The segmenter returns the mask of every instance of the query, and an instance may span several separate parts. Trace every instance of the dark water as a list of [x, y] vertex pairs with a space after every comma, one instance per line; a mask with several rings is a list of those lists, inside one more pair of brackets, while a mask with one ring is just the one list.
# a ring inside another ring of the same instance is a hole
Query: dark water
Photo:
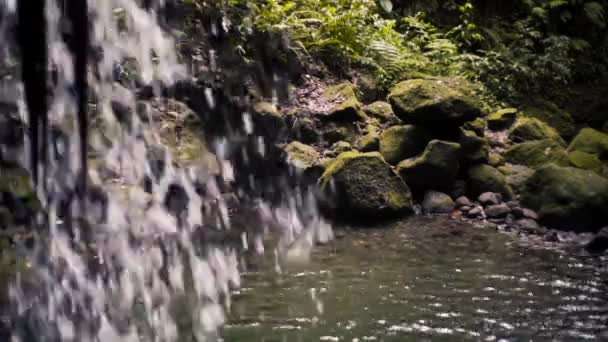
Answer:
[[273, 259], [261, 260], [244, 277], [244, 288], [234, 296], [230, 324], [223, 331], [224, 341], [584, 341], [608, 341], [608, 261], [552, 251], [523, 248], [513, 239], [486, 228], [477, 228], [445, 219], [416, 218], [406, 222], [393, 224], [388, 229], [350, 231], [330, 244], [316, 249], [311, 264], [305, 268], [278, 275], [272, 271]]

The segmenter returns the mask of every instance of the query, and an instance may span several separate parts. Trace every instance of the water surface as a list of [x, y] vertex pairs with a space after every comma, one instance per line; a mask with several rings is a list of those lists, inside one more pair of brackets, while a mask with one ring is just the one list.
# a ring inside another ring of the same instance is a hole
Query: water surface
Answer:
[[256, 262], [244, 276], [244, 287], [234, 295], [229, 324], [223, 331], [224, 341], [513, 341], [608, 341], [608, 263], [602, 259], [521, 247], [515, 239], [487, 228], [479, 228], [447, 219], [415, 218], [408, 221], [391, 224], [383, 229], [372, 229], [348, 231], [330, 244], [316, 248], [310, 266], [277, 275], [274, 271], [272, 256]]

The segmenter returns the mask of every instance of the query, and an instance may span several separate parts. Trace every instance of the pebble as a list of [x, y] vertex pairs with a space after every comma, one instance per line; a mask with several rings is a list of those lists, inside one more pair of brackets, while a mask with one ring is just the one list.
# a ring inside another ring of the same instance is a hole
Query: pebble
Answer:
[[513, 209], [520, 206], [519, 202], [517, 201], [508, 201], [507, 204], [509, 207]]
[[470, 206], [469, 206], [463, 206], [458, 209], [463, 212], [467, 212], [472, 209], [471, 208]]
[[546, 233], [546, 229], [540, 226], [539, 225], [535, 220], [525, 218], [516, 221], [516, 225], [520, 227], [520, 229], [526, 232], [536, 234], [542, 234]]
[[510, 213], [511, 209], [504, 203], [500, 203], [502, 204], [497, 204], [488, 206], [485, 210], [486, 215], [491, 218], [496, 218], [503, 217]]
[[535, 220], [538, 220], [538, 214], [534, 211], [530, 209], [524, 208], [522, 209], [523, 213], [523, 217]]
[[483, 193], [478, 197], [478, 201], [485, 205], [494, 205], [498, 204], [502, 202], [502, 198], [501, 194], [490, 192], [485, 192], [487, 193]]
[[483, 217], [485, 216], [483, 208], [480, 206], [476, 206], [468, 211], [467, 216], [472, 218], [475, 217]]

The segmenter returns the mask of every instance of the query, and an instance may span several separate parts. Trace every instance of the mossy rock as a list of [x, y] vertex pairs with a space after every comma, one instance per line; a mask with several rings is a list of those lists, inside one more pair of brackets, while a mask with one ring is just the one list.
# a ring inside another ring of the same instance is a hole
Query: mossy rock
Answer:
[[349, 82], [342, 82], [342, 83], [329, 87], [324, 92], [323, 97], [328, 101], [336, 103], [329, 111], [328, 113], [322, 116], [325, 119], [336, 121], [347, 121], [349, 122], [361, 120], [365, 120], [369, 117], [361, 110], [361, 105], [354, 90], [353, 85]]
[[507, 162], [514, 164], [524, 165], [533, 168], [537, 168], [550, 163], [554, 163], [558, 165], [565, 166], [569, 164], [566, 150], [556, 141], [552, 139], [544, 139], [525, 142], [518, 144], [516, 144], [506, 151], [504, 155]]
[[344, 152], [352, 151], [353, 149], [352, 145], [349, 143], [345, 141], [338, 141], [331, 146], [331, 151], [335, 153], [337, 155]]
[[416, 124], [435, 129], [449, 129], [461, 126], [464, 122], [471, 121], [483, 115], [483, 104], [475, 95], [473, 87], [470, 83], [455, 79], [413, 79], [399, 83], [391, 89], [388, 99], [396, 115], [407, 124]]
[[464, 129], [469, 130], [475, 132], [478, 136], [483, 137], [484, 135], [485, 130], [487, 127], [487, 121], [481, 118], [477, 118], [477, 119], [465, 123], [463, 126]]
[[339, 141], [345, 141], [353, 145], [357, 142], [358, 134], [356, 127], [350, 123], [340, 123], [332, 122], [330, 123], [326, 123], [318, 130], [321, 134], [322, 140], [330, 144], [333, 144]]
[[294, 141], [287, 145], [284, 150], [287, 154], [287, 163], [297, 169], [304, 170], [311, 168], [317, 164], [320, 158], [319, 152], [313, 147], [302, 143], [297, 141]]
[[408, 125], [404, 126], [394, 126], [387, 129], [380, 135], [379, 150], [387, 162], [394, 165], [405, 159], [413, 157], [421, 153], [431, 139], [429, 133], [424, 129], [418, 126]]
[[540, 217], [541, 222], [553, 228], [580, 231], [595, 231], [608, 224], [608, 215], [605, 214], [608, 207], [608, 179], [600, 176], [593, 172], [570, 167], [561, 167], [553, 165], [548, 165], [535, 171], [534, 175], [527, 180], [522, 198], [525, 205], [537, 211]]
[[578, 151], [572, 151], [568, 153], [568, 159], [571, 166], [578, 168], [592, 171], [598, 174], [602, 175], [605, 166], [595, 153], [593, 154], [576, 150]]
[[360, 153], [356, 151], [341, 153], [336, 159], [325, 171], [319, 180], [320, 189], [326, 193], [335, 190], [337, 215], [347, 218], [363, 217], [368, 218], [387, 218], [401, 215], [412, 211], [412, 199], [410, 191], [405, 182], [395, 173], [378, 152]]
[[273, 140], [285, 133], [287, 128], [286, 127], [284, 117], [283, 115], [273, 103], [263, 101], [255, 103], [253, 107], [252, 118], [255, 132], [259, 135], [265, 136]]
[[10, 193], [14, 196], [21, 199], [36, 197], [36, 193], [30, 176], [27, 170], [19, 167], [11, 167], [9, 168], [0, 168], [0, 192]]
[[523, 117], [517, 120], [512, 128], [510, 129], [509, 134], [510, 139], [515, 142], [521, 142], [534, 140], [553, 139], [559, 142], [560, 144], [565, 145], [564, 141], [555, 129], [550, 126], [539, 119]]
[[358, 143], [358, 147], [359, 151], [364, 152], [369, 152], [378, 151], [380, 147], [380, 135], [376, 132], [378, 131], [372, 131], [361, 137]]
[[488, 164], [494, 167], [498, 167], [504, 165], [505, 163], [505, 159], [501, 154], [493, 152], [490, 152], [488, 159]]
[[478, 164], [470, 167], [467, 173], [467, 189], [470, 196], [474, 198], [485, 192], [493, 192], [502, 194], [506, 198], [511, 198], [513, 194], [512, 190], [508, 184], [504, 175], [498, 170], [490, 165], [482, 164]]
[[385, 123], [395, 124], [400, 121], [395, 115], [391, 106], [389, 103], [382, 101], [376, 101], [364, 107], [363, 111], [372, 118], [377, 118], [380, 122]]
[[574, 120], [570, 114], [560, 108], [552, 102], [544, 101], [533, 106], [527, 107], [523, 109], [523, 115], [527, 117], [536, 118], [546, 123], [555, 129], [563, 138], [568, 139], [572, 137], [576, 132], [575, 124]]
[[409, 186], [415, 191], [431, 189], [437, 190], [448, 189], [456, 178], [459, 167], [459, 155], [461, 147], [458, 143], [436, 140], [431, 140], [422, 154], [415, 158], [407, 159], [400, 162], [397, 166], [397, 171]]
[[568, 147], [568, 151], [579, 151], [597, 155], [601, 160], [608, 160], [608, 135], [592, 128], [584, 128], [577, 134]]
[[460, 129], [460, 134], [458, 142], [459, 142], [462, 148], [461, 151], [461, 156], [463, 160], [471, 163], [480, 162], [484, 162], [488, 161], [490, 148], [487, 139], [480, 137], [473, 132], [468, 130]]
[[517, 112], [518, 112], [516, 108], [505, 108], [507, 109], [502, 109], [489, 115], [486, 119], [487, 123], [489, 129], [494, 131], [506, 129], [510, 127], [515, 121], [517, 116]]

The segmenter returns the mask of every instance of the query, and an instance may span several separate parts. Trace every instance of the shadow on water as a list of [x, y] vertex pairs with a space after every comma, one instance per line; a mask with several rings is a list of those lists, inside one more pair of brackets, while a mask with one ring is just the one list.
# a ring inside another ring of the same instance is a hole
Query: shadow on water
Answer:
[[497, 340], [506, 341], [549, 341], [608, 340], [608, 269], [589, 261], [547, 250], [522, 249], [513, 239], [486, 228], [479, 228], [444, 218], [419, 218], [390, 224], [388, 228], [350, 231], [337, 240], [316, 250], [309, 267], [278, 275], [270, 272], [269, 260], [261, 260], [244, 274], [244, 288], [236, 294], [224, 336], [226, 341], [427, 341]]

